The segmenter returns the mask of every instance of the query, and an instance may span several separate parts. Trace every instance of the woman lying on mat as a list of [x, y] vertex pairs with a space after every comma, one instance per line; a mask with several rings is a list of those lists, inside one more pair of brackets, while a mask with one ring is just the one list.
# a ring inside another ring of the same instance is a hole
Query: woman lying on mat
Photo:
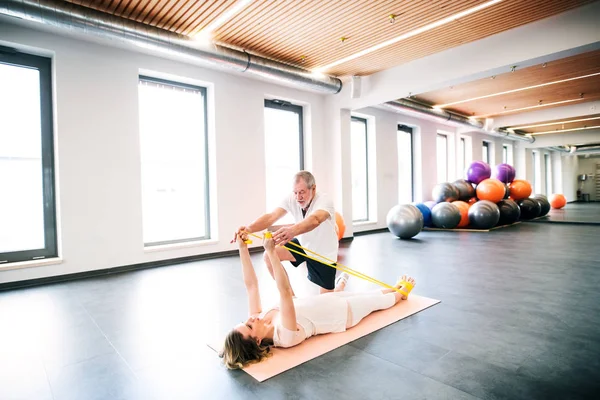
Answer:
[[[302, 298], [293, 298], [292, 291], [288, 277], [275, 250], [275, 245], [272, 239], [265, 239], [264, 247], [273, 267], [274, 276], [280, 296], [279, 306], [267, 310], [263, 313], [257, 279], [247, 246], [244, 242], [247, 238], [238, 236], [237, 240], [240, 254], [244, 281], [248, 296], [250, 317], [244, 322], [238, 325], [227, 335], [220, 355], [228, 369], [237, 369], [262, 360], [267, 357], [271, 346], [282, 347], [292, 347], [315, 335], [343, 331], [356, 325], [365, 317], [375, 311], [389, 308], [408, 297], [392, 289], [387, 289], [364, 292], [348, 292], [338, 291]], [[394, 287], [408, 294], [415, 284], [414, 278], [403, 276]]]

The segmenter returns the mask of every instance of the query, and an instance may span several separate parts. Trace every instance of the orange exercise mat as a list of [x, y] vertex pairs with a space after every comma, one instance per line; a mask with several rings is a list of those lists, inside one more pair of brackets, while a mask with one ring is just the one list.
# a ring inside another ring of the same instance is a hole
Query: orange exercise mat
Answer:
[[[262, 382], [285, 371], [344, 345], [400, 320], [430, 307], [441, 301], [412, 294], [408, 300], [400, 302], [391, 308], [373, 313], [366, 317], [356, 326], [344, 332], [319, 335], [312, 337], [298, 345], [290, 348], [272, 348], [273, 355], [259, 363], [248, 366], [244, 370], [258, 381]], [[221, 346], [221, 340], [207, 345], [219, 353]]]

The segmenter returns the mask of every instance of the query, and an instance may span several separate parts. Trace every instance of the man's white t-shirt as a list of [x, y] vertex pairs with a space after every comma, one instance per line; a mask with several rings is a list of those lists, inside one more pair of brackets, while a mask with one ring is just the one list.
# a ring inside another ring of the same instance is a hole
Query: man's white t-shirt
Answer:
[[[306, 212], [307, 217], [317, 210], [324, 210], [329, 213], [329, 218], [321, 223], [318, 227], [311, 231], [300, 235], [297, 238], [302, 246], [331, 260], [337, 262], [338, 247], [339, 245], [336, 231], [335, 218], [335, 210], [332, 201], [324, 194], [316, 193], [309, 207]], [[296, 223], [300, 222], [305, 218], [302, 213], [302, 209], [298, 204], [293, 193], [283, 200], [279, 206], [292, 215]], [[312, 254], [307, 252], [308, 256]]]

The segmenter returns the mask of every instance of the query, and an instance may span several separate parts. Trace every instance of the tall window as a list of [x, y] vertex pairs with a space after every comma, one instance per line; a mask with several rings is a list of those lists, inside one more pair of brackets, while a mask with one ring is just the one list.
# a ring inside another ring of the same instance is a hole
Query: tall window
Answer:
[[365, 221], [369, 221], [368, 170], [368, 141], [367, 120], [360, 118], [352, 117], [351, 122], [351, 161], [353, 217], [353, 222]]
[[546, 176], [546, 195], [548, 195], [552, 194], [552, 173], [551, 162], [551, 158], [549, 154], [544, 154], [545, 178]]
[[535, 194], [541, 194], [542, 192], [541, 188], [542, 184], [541, 177], [541, 168], [539, 154], [537, 151], [532, 151], [533, 173], [533, 178], [532, 182], [533, 186], [533, 190]]
[[465, 175], [466, 165], [466, 141], [464, 137], [461, 137], [459, 142], [458, 151], [458, 169], [457, 174], [461, 177]]
[[483, 141], [482, 146], [482, 159], [484, 162], [489, 164], [490, 162], [490, 147], [489, 142], [485, 141]]
[[0, 264], [53, 257], [57, 256], [54, 172], [51, 71], [51, 59], [21, 53], [12, 51], [0, 52], [0, 195]]
[[207, 111], [206, 88], [141, 76], [138, 84], [142, 178], [143, 237], [146, 245], [165, 244], [210, 238], [208, 178], [208, 158], [206, 109]]
[[502, 152], [502, 163], [508, 163], [508, 147], [507, 145], [503, 145]]
[[[280, 100], [265, 100], [264, 105], [265, 137], [266, 187], [266, 211], [270, 212], [278, 206], [284, 198], [292, 192], [293, 182], [293, 176], [299, 171], [304, 169], [303, 140], [303, 107]], [[279, 223], [293, 223], [293, 217], [288, 213]]]
[[447, 136], [443, 134], [438, 133], [436, 141], [437, 163], [437, 177], [438, 183], [444, 182], [448, 182], [448, 143]]
[[414, 199], [413, 172], [413, 150], [412, 135], [413, 129], [404, 125], [399, 125], [397, 133], [398, 151], [398, 172], [399, 180], [398, 184], [399, 192], [398, 196], [399, 204], [411, 203]]

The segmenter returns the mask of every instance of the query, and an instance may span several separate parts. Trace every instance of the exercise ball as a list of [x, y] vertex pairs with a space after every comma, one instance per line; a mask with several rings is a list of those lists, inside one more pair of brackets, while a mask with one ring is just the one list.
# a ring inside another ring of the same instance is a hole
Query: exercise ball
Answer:
[[468, 213], [470, 206], [468, 203], [458, 200], [460, 201], [455, 201], [451, 203], [455, 205], [458, 207], [461, 217], [459, 224], [458, 223], [457, 228], [462, 228], [468, 226], [469, 222]]
[[449, 229], [453, 229], [457, 227], [461, 219], [461, 215], [459, 210], [457, 206], [451, 203], [447, 202], [443, 202], [436, 205], [432, 210], [432, 221], [434, 226], [440, 228]]
[[505, 188], [504, 184], [500, 181], [491, 177], [490, 179], [486, 179], [479, 183], [476, 188], [477, 198], [481, 200], [488, 200], [494, 203], [496, 203], [503, 199], [505, 192]]
[[505, 192], [503, 199], [509, 199], [510, 195], [510, 189], [509, 184], [504, 184]]
[[497, 225], [508, 225], [514, 223], [518, 221], [520, 217], [520, 208], [516, 202], [510, 199], [504, 199], [497, 203], [500, 213], [500, 218]]
[[388, 213], [386, 219], [388, 230], [396, 236], [402, 239], [408, 239], [413, 237], [421, 231], [423, 227], [423, 216], [420, 210], [416, 206], [409, 204], [405, 204], [403, 205], [395, 205]]
[[541, 207], [539, 203], [535, 200], [531, 198], [528, 198], [517, 201], [517, 203], [521, 211], [521, 216], [519, 217], [523, 220], [529, 220], [535, 218], [539, 216], [541, 212]]
[[345, 228], [346, 228], [343, 218], [339, 212], [335, 212], [335, 218], [337, 237], [338, 235], [338, 240], [341, 240], [345, 232]]
[[549, 202], [546, 197], [547, 196], [541, 195], [537, 195], [532, 198], [535, 200], [540, 204], [541, 211], [539, 216], [543, 216], [547, 215], [551, 208], [551, 206]]
[[471, 226], [477, 229], [489, 229], [495, 226], [498, 222], [500, 218], [500, 212], [498, 206], [494, 203], [488, 200], [480, 200], [469, 208], [468, 214], [470, 226]]
[[527, 198], [531, 195], [532, 191], [532, 186], [528, 181], [524, 180], [513, 180], [509, 185], [510, 194], [510, 198], [516, 201]]
[[433, 200], [437, 203], [444, 202], [450, 202], [458, 200], [459, 193], [455, 186], [451, 184], [446, 182], [447, 183], [440, 183], [435, 186], [432, 191], [432, 196]]
[[454, 182], [453, 181], [453, 185], [458, 191], [458, 195], [459, 193], [458, 199], [461, 200], [465, 201], [475, 196], [475, 189], [472, 185], [472, 184], [463, 179], [461, 179]]
[[424, 226], [428, 227], [432, 226], [432, 223], [431, 210], [426, 204], [422, 203], [415, 203], [414, 206], [417, 207], [423, 216], [423, 222]]
[[493, 177], [504, 183], [511, 183], [515, 178], [516, 173], [515, 168], [508, 164], [505, 163], [497, 165], [494, 169]]
[[478, 201], [477, 197], [473, 197], [471, 198], [466, 202], [470, 205], [473, 205], [474, 204]]
[[491, 170], [490, 166], [486, 163], [482, 161], [473, 161], [467, 169], [466, 174], [466, 180], [475, 184], [479, 184], [482, 181], [491, 177]]
[[563, 208], [566, 204], [567, 202], [565, 196], [562, 194], [553, 194], [550, 199], [550, 205], [555, 209], [559, 209]]

